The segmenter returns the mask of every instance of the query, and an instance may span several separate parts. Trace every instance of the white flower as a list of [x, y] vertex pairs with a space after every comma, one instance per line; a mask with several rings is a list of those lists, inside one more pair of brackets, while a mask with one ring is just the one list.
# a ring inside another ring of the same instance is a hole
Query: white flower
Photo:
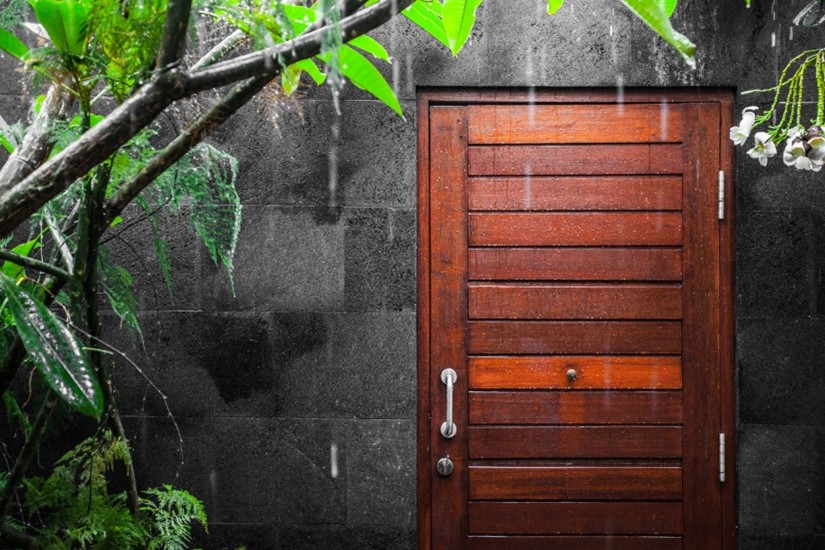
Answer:
[[810, 158], [807, 158], [805, 144], [800, 138], [789, 138], [783, 153], [783, 161], [788, 166], [795, 166], [797, 169], [819, 171], [822, 166], [815, 165]]
[[744, 109], [742, 113], [742, 119], [738, 126], [731, 127], [730, 132], [730, 138], [734, 143], [736, 145], [743, 145], [749, 136], [755, 121], [756, 114], [755, 111], [759, 108], [755, 106], [751, 106]]
[[[754, 137], [755, 146], [746, 153], [753, 159], [758, 159], [762, 166], [766, 166], [768, 158], [773, 157], [777, 152], [776, 146], [771, 140], [770, 134], [766, 132], [757, 132]], [[823, 140], [823, 152], [825, 157], [825, 140]]]
[[812, 161], [814, 165], [820, 168], [825, 164], [825, 138], [820, 135], [816, 135], [807, 141], [810, 148], [806, 156]]

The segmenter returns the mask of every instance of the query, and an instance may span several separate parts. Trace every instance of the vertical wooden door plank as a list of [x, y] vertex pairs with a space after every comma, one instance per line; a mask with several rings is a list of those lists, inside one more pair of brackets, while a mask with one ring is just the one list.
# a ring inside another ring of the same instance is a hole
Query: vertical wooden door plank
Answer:
[[718, 454], [718, 431], [720, 423], [719, 334], [720, 311], [719, 306], [719, 221], [717, 217], [717, 189], [720, 140], [718, 102], [681, 106], [685, 122], [684, 211], [683, 319], [684, 451], [684, 548], [694, 550], [713, 550], [721, 547], [721, 509]]
[[[467, 125], [465, 109], [460, 107], [434, 106], [430, 110], [430, 278], [431, 306], [430, 313], [431, 355], [430, 381], [431, 422], [430, 433], [432, 465], [442, 458], [448, 457], [454, 462], [454, 472], [447, 477], [432, 473], [432, 549], [457, 550], [466, 545], [467, 523], [467, 440], [468, 430], [467, 397], [468, 377], [466, 365], [467, 289]], [[439, 429], [446, 416], [446, 387], [441, 380], [441, 371], [450, 367], [459, 374], [454, 391], [453, 412], [458, 431], [454, 439], [443, 438]]]

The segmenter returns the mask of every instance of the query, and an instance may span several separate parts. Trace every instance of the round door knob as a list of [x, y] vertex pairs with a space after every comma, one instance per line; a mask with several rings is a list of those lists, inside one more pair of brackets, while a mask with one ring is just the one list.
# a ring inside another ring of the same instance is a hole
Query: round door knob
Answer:
[[440, 459], [437, 463], [436, 468], [439, 474], [443, 476], [449, 476], [453, 471], [454, 467], [453, 463], [449, 458], [445, 457]]
[[578, 375], [577, 376], [577, 371], [572, 368], [567, 371], [567, 378], [569, 382], [571, 382], [575, 381]]

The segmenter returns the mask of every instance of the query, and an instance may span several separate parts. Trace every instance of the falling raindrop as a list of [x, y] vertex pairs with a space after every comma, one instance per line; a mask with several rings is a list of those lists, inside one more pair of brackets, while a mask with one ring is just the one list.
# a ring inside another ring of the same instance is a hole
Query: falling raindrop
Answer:
[[532, 47], [528, 48], [525, 63], [525, 77], [528, 84], [528, 117], [529, 125], [532, 126], [535, 118], [535, 90], [533, 74], [534, 71], [533, 66], [534, 63]]
[[664, 99], [661, 103], [660, 114], [660, 139], [666, 140], [668, 132], [668, 124], [669, 104]]
[[772, 33], [771, 34], [771, 45], [772, 47], [776, 47], [776, 33], [774, 32]]
[[617, 97], [616, 101], [617, 101], [618, 112], [621, 116], [624, 112], [624, 103], [625, 99], [624, 82], [623, 74], [619, 73], [616, 78]]
[[328, 155], [329, 187], [329, 205], [332, 209], [337, 206], [338, 172], [338, 164], [339, 160], [338, 155], [340, 128], [340, 112], [336, 112], [331, 128], [331, 142]]
[[332, 479], [336, 479], [339, 475], [338, 454], [338, 445], [334, 442], [330, 444], [330, 475]]
[[790, 26], [789, 29], [789, 40], [792, 41], [793, 39], [793, 34], [794, 30], [793, 26]]

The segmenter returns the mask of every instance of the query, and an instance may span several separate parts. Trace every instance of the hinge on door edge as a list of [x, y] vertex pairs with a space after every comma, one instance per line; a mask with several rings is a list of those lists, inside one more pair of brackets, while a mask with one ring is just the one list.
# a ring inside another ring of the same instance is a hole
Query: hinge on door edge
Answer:
[[725, 178], [724, 171], [720, 170], [718, 176], [718, 219], [723, 221], [725, 214]]
[[719, 479], [722, 484], [726, 481], [725, 454], [725, 448], [726, 444], [725, 439], [725, 434], [720, 432], [719, 437]]

